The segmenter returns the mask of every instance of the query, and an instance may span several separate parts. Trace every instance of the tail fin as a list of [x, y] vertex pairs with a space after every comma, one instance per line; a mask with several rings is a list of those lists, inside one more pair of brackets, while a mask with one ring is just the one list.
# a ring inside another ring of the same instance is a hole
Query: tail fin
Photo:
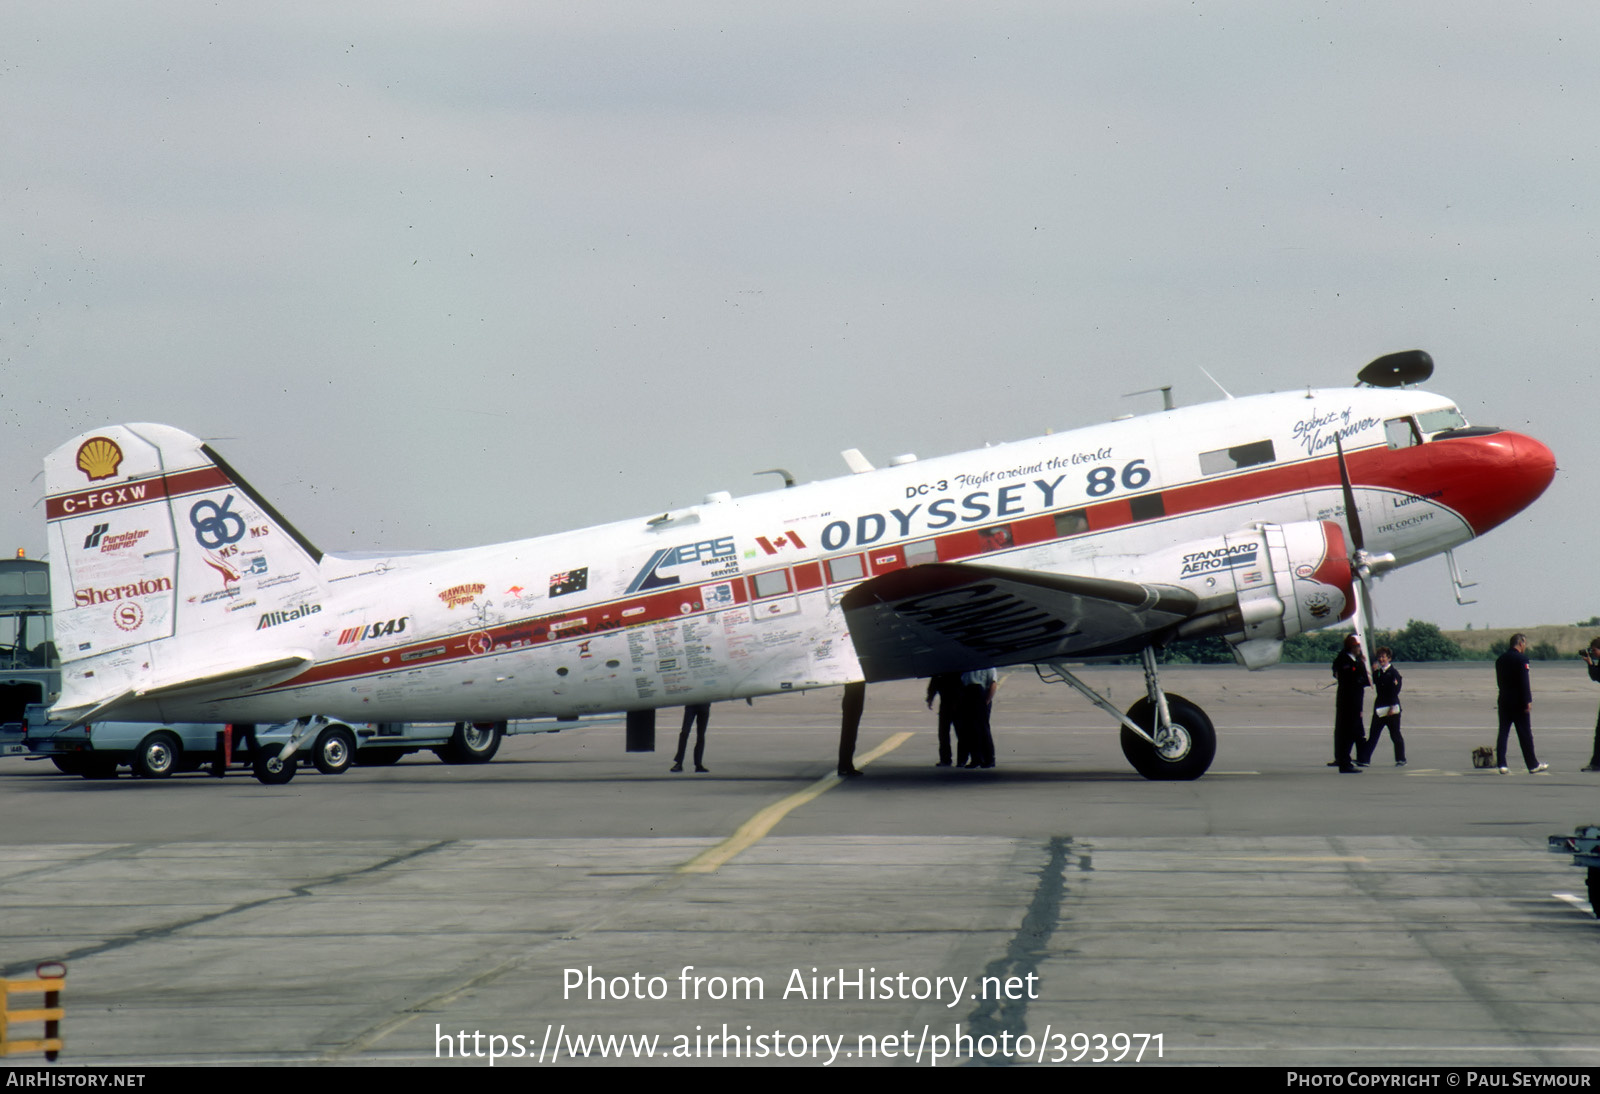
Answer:
[[[252, 660], [242, 636], [321, 612], [326, 590], [319, 568], [321, 553], [200, 439], [163, 425], [133, 424], [102, 428], [79, 436], [51, 453], [44, 462], [54, 628], [63, 668], [63, 694], [58, 709], [89, 706], [173, 676], [179, 661], [219, 666]], [[160, 658], [166, 670], [157, 672], [155, 643], [177, 640]]]

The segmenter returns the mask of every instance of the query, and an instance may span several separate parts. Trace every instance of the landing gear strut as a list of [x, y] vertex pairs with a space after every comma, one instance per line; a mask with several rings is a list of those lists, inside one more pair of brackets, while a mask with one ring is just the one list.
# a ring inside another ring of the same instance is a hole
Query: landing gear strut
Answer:
[[1206, 772], [1214, 759], [1216, 742], [1214, 726], [1201, 708], [1178, 695], [1162, 691], [1153, 648], [1146, 646], [1142, 652], [1147, 694], [1123, 713], [1058, 662], [1035, 666], [1040, 676], [1048, 682], [1066, 683], [1121, 723], [1121, 745], [1125, 756], [1138, 773], [1151, 780], [1195, 780]]

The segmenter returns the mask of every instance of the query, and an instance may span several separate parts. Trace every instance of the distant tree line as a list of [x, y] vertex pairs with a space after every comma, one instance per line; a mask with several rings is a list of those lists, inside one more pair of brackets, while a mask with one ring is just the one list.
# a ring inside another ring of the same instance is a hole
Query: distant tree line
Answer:
[[[1436, 624], [1411, 619], [1404, 627], [1396, 631], [1376, 630], [1369, 636], [1369, 655], [1381, 646], [1390, 647], [1397, 662], [1456, 661], [1493, 661], [1509, 648], [1506, 639], [1497, 640], [1485, 651], [1467, 650], [1443, 634]], [[1339, 653], [1348, 630], [1321, 630], [1288, 638], [1283, 644], [1282, 661], [1288, 663], [1329, 663]], [[1220, 635], [1201, 639], [1174, 641], [1159, 657], [1166, 664], [1195, 664], [1232, 663], [1234, 659], [1230, 645]], [[1532, 660], [1561, 660], [1563, 656], [1552, 643], [1542, 642], [1528, 647], [1527, 654]], [[1126, 660], [1136, 664], [1139, 658], [1135, 655]]]

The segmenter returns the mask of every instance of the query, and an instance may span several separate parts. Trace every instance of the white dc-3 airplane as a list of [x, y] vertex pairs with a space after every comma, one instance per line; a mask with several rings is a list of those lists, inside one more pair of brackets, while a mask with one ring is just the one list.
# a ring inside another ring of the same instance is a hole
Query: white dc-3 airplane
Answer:
[[[1223, 635], [1247, 668], [1275, 663], [1285, 638], [1352, 617], [1370, 575], [1448, 551], [1514, 516], [1545, 491], [1556, 470], [1550, 449], [1522, 433], [1470, 426], [1449, 399], [1408, 386], [1432, 375], [1428, 355], [1411, 350], [1372, 361], [1355, 387], [1230, 398], [923, 461], [906, 456], [876, 470], [851, 449], [852, 476], [733, 499], [720, 493], [689, 509], [501, 545], [381, 558], [324, 555], [201, 440], [165, 425], [131, 424], [92, 429], [45, 459], [53, 609], [64, 686], [53, 716], [80, 724], [97, 720], [269, 723], [303, 720], [290, 744], [256, 762], [257, 778], [287, 781], [301, 739], [328, 722], [454, 721], [477, 729], [463, 747], [489, 744], [507, 719], [624, 712], [844, 685], [847, 772], [865, 683], [985, 667], [1029, 664], [1081, 691], [1116, 720], [1129, 761], [1147, 778], [1197, 779], [1214, 758], [1215, 732], [1204, 711], [1161, 688], [1153, 651], [1171, 639]], [[1143, 652], [1148, 694], [1124, 714], [1081, 682], [1066, 665], [1089, 657]]]

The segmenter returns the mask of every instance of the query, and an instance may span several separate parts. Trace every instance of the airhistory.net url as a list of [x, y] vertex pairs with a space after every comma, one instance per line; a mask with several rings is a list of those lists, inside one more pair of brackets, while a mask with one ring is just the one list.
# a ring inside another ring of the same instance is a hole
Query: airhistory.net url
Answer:
[[437, 1023], [435, 1029], [435, 1058], [499, 1061], [510, 1060], [552, 1064], [593, 1059], [647, 1059], [697, 1061], [715, 1059], [746, 1060], [777, 1059], [820, 1061], [825, 1067], [841, 1060], [900, 1059], [931, 1066], [975, 1059], [1001, 1059], [1042, 1063], [1132, 1063], [1163, 1058], [1163, 1034], [1059, 1032], [1047, 1025], [1042, 1035], [1002, 1033], [975, 1034], [957, 1022], [953, 1034], [935, 1033], [930, 1026], [881, 1035], [855, 1034], [850, 1048], [851, 1035], [785, 1033], [781, 1030], [757, 1033], [748, 1024], [743, 1032], [731, 1031], [725, 1022], [719, 1031], [707, 1032], [697, 1025], [693, 1034], [569, 1034], [566, 1025], [547, 1025], [542, 1036], [489, 1034], [478, 1031], [446, 1034]]

